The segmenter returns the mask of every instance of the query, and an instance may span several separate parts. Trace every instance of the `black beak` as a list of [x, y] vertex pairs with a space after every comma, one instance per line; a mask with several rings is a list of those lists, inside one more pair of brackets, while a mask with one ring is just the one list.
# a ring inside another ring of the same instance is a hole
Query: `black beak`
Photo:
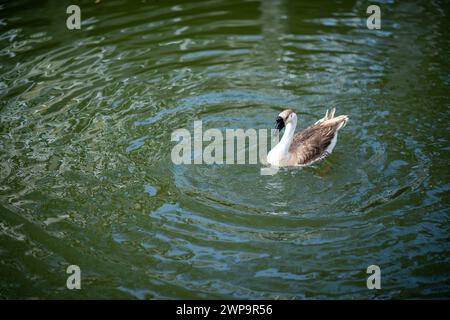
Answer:
[[285, 127], [285, 125], [284, 121], [282, 117], [278, 116], [276, 119], [276, 123], [275, 128], [276, 129], [280, 131]]

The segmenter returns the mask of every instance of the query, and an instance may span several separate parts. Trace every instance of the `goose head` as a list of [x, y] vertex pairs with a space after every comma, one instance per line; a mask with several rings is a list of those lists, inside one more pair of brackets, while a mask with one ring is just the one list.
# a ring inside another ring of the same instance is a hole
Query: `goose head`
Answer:
[[297, 116], [295, 112], [291, 109], [286, 109], [279, 114], [276, 119], [276, 124], [275, 129], [281, 131], [286, 125], [290, 123], [294, 125], [294, 127], [295, 127], [297, 120]]

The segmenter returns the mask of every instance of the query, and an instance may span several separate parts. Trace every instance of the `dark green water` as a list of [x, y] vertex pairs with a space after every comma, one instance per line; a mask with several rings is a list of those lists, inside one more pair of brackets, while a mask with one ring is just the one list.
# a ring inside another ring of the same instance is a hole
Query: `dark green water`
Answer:
[[[449, 211], [449, 121], [450, 50], [448, 1], [379, 1], [382, 13], [382, 30], [366, 29], [367, 1], [180, 1], [75, 1], [82, 11], [82, 30], [66, 29], [66, 8], [72, 1], [7, 1], [0, 6], [0, 298], [250, 298], [254, 299], [329, 298], [450, 298]], [[289, 107], [297, 111], [301, 129], [322, 117], [331, 105], [351, 120], [341, 132], [334, 154], [322, 164], [306, 169], [284, 170], [273, 176], [260, 176], [260, 165], [174, 165], [170, 160], [172, 130], [192, 127], [194, 120], [203, 120], [204, 128], [272, 128], [277, 112]], [[66, 289], [66, 268], [73, 263], [81, 267], [82, 290]], [[381, 266], [381, 291], [366, 289], [366, 268], [373, 264]]]

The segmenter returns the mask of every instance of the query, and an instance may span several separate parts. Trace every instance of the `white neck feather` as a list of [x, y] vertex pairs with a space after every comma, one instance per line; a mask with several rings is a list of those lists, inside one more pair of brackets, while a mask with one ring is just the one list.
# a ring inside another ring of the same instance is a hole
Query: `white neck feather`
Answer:
[[285, 129], [285, 131], [282, 138], [278, 144], [277, 147], [279, 147], [282, 154], [287, 156], [288, 154], [289, 148], [292, 142], [296, 127], [296, 121], [292, 121], [288, 123], [287, 122]]
[[289, 149], [292, 142], [296, 127], [297, 121], [296, 117], [287, 123], [285, 127], [285, 131], [281, 139], [278, 144], [274, 147], [270, 151], [267, 156], [267, 162], [273, 165], [282, 165], [290, 161], [291, 156], [289, 153]]
[[292, 142], [296, 126], [296, 119], [286, 124], [285, 131], [282, 138], [279, 142], [269, 153], [267, 157], [267, 161], [273, 165], [279, 165], [287, 161], [289, 161], [290, 157], [289, 152], [289, 148]]

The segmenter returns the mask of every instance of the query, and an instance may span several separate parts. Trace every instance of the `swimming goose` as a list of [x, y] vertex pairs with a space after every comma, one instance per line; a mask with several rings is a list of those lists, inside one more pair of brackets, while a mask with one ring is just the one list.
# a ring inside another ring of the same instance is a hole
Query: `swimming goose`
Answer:
[[279, 143], [268, 153], [267, 162], [275, 166], [305, 166], [324, 159], [330, 154], [336, 145], [338, 132], [348, 121], [348, 117], [345, 114], [334, 118], [335, 108], [330, 109], [332, 110], [326, 112], [325, 116], [313, 125], [294, 135], [297, 122], [297, 116], [292, 109], [288, 109], [281, 112], [276, 119], [276, 128], [280, 131], [285, 127], [285, 131]]

